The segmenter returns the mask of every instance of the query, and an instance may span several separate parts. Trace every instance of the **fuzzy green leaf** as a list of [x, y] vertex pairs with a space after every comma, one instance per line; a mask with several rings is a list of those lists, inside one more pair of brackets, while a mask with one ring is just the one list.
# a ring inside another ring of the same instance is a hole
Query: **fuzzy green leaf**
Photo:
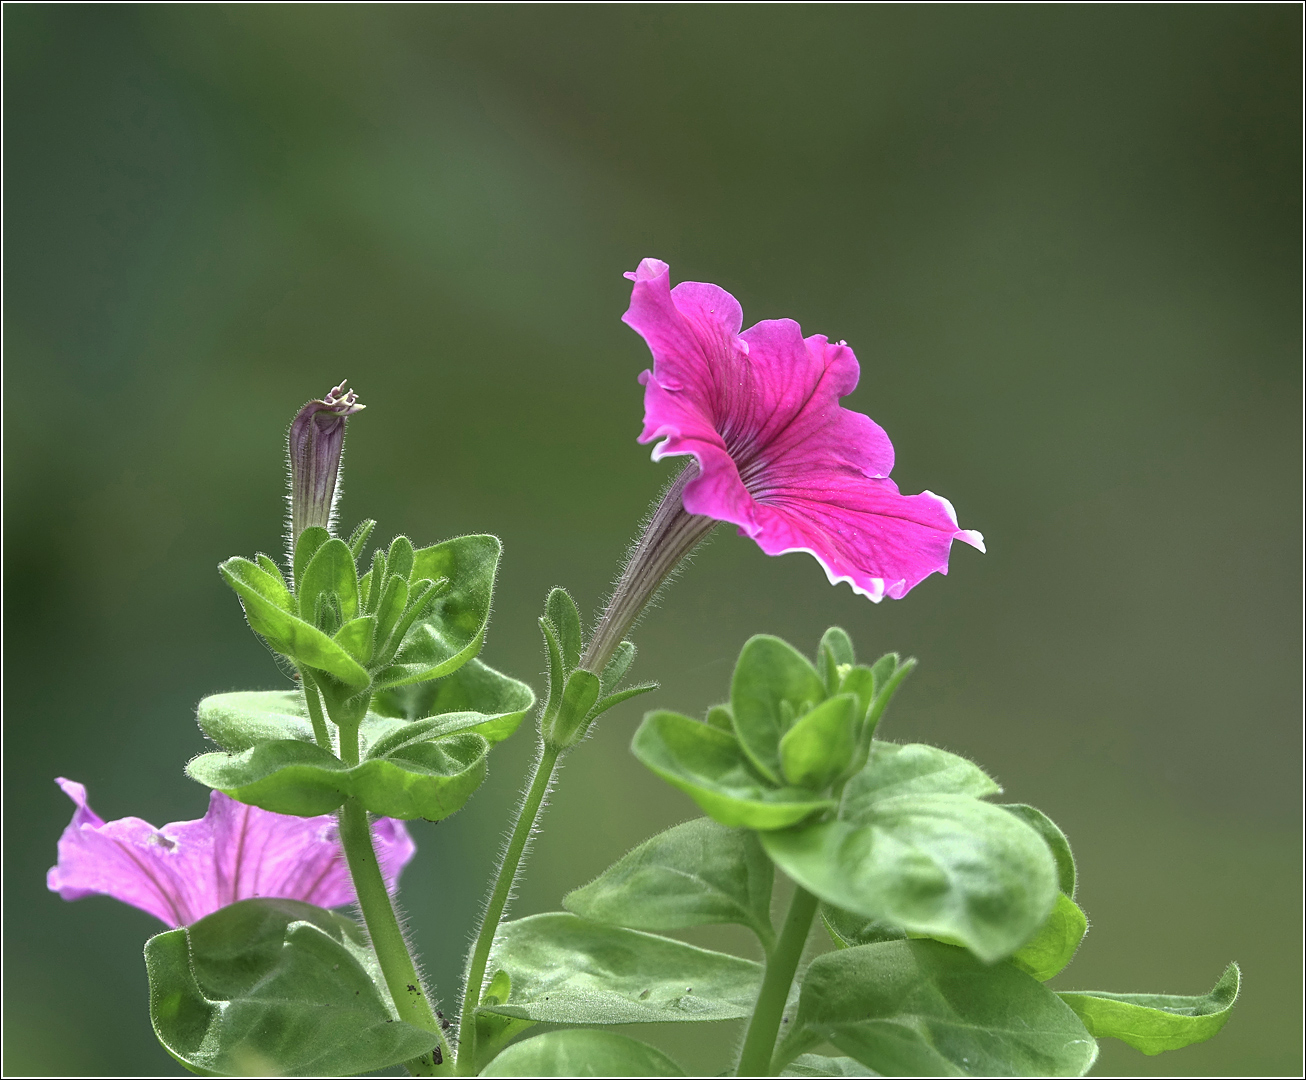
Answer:
[[299, 588], [303, 580], [303, 576], [311, 560], [321, 546], [332, 538], [328, 530], [320, 526], [312, 526], [303, 530], [294, 545], [292, 570], [296, 588]]
[[953, 794], [981, 798], [1003, 790], [983, 770], [965, 758], [926, 744], [897, 744], [874, 741], [867, 765], [846, 785], [841, 816], [850, 821], [859, 822], [879, 801], [905, 795]]
[[334, 538], [321, 543], [297, 583], [299, 616], [307, 622], [314, 623], [320, 596], [329, 595], [337, 597], [342, 622], [348, 622], [359, 614], [357, 575], [353, 555], [344, 541]]
[[824, 1040], [879, 1074], [893, 1076], [1082, 1076], [1096, 1059], [1097, 1045], [1073, 1011], [1037, 981], [1007, 964], [987, 966], [964, 950], [934, 941], [894, 941], [846, 949], [817, 957], [805, 974], [794, 1032], [784, 1043], [787, 1058]]
[[852, 695], [839, 695], [824, 702], [803, 715], [781, 738], [778, 749], [782, 773], [786, 781], [798, 787], [814, 791], [824, 790], [849, 767], [856, 750], [856, 740], [859, 717], [855, 715], [856, 698]]
[[870, 919], [883, 920], [912, 932], [959, 941], [987, 962], [1006, 957], [1030, 940], [1049, 915], [1058, 895], [1055, 865], [1046, 845], [1032, 828], [995, 806], [962, 795], [902, 796], [877, 802], [854, 824], [842, 820], [817, 823], [764, 834], [761, 839], [769, 855], [792, 878], [826, 902]]
[[708, 818], [698, 818], [666, 830], [639, 845], [588, 885], [569, 893], [563, 900], [564, 908], [590, 921], [658, 932], [715, 923], [737, 923], [751, 928], [768, 948], [774, 939], [769, 910], [775, 869], [752, 831], [727, 828]]
[[274, 650], [306, 666], [328, 672], [350, 687], [361, 688], [368, 685], [369, 675], [342, 647], [321, 631], [290, 612], [292, 601], [288, 594], [282, 595], [283, 584], [254, 563], [240, 557], [226, 560], [219, 568], [223, 577], [239, 597], [251, 628], [266, 639]]
[[471, 730], [483, 736], [493, 745], [511, 736], [535, 703], [535, 696], [530, 686], [497, 671], [477, 659], [472, 659], [452, 673], [439, 679], [387, 689], [375, 695], [371, 708], [379, 715], [415, 721], [430, 718], [443, 723], [433, 725], [429, 737], [461, 730]]
[[359, 927], [343, 916], [298, 901], [253, 898], [225, 907], [190, 926], [155, 935], [144, 947], [150, 986], [150, 1017], [157, 1037], [168, 1052], [194, 1072], [230, 1075], [341, 1075], [368, 1072], [427, 1054], [435, 1044], [434, 1036], [398, 1020], [377, 964]]
[[359, 523], [350, 535], [347, 543], [355, 560], [359, 558], [376, 524], [376, 520], [368, 519]]
[[756, 771], [733, 734], [670, 711], [658, 711], [648, 714], [633, 739], [632, 753], [654, 772], [692, 797], [708, 815], [726, 826], [766, 830], [786, 828], [823, 809], [833, 809], [835, 802], [801, 789], [775, 786]]
[[1087, 920], [1082, 910], [1064, 892], [1060, 892], [1053, 910], [1032, 940], [1023, 946], [1012, 955], [1011, 962], [1041, 982], [1050, 979], [1062, 971], [1072, 960], [1087, 931]]
[[308, 817], [329, 813], [338, 808], [349, 794], [348, 767], [329, 751], [309, 742], [283, 740], [260, 743], [238, 754], [208, 753], [192, 759], [186, 766], [187, 775], [206, 786], [221, 791], [240, 802], [283, 814]]
[[1003, 809], [1015, 815], [1038, 832], [1049, 846], [1057, 865], [1060, 890], [1071, 899], [1075, 897], [1077, 876], [1076, 865], [1068, 840], [1060, 828], [1046, 815], [1034, 807], [1023, 804], [1000, 804]]
[[1197, 996], [1142, 994], [1119, 994], [1104, 992], [1062, 992], [1059, 996], [1076, 1012], [1093, 1036], [1118, 1038], [1149, 1056], [1208, 1040], [1223, 1027], [1237, 998], [1240, 987], [1240, 972], [1237, 964], [1231, 963], [1209, 994]]
[[198, 723], [203, 732], [226, 752], [239, 752], [248, 749], [261, 742], [280, 740], [312, 742], [314, 738], [301, 690], [288, 691], [247, 691], [212, 695], [201, 700], [197, 710]]
[[496, 537], [474, 535], [461, 537], [415, 551], [412, 571], [413, 579], [448, 580], [449, 586], [432, 601], [406, 634], [392, 663], [375, 677], [377, 689], [434, 679], [456, 670], [479, 651], [488, 619], [501, 545]]
[[734, 1019], [749, 1015], [761, 983], [761, 966], [753, 962], [648, 933], [591, 923], [566, 913], [545, 913], [500, 925], [490, 957], [490, 969], [501, 968], [512, 977], [509, 1001], [484, 1008], [490, 1012], [539, 1022], [596, 1025]]
[[546, 735], [553, 744], [563, 747], [570, 747], [583, 738], [591, 718], [591, 710], [596, 703], [600, 689], [600, 681], [597, 675], [582, 669], [575, 669], [567, 676], [559, 709]]
[[785, 1077], [872, 1077], [878, 1075], [850, 1057], [835, 1057], [816, 1054], [801, 1054], [778, 1075]]
[[826, 698], [826, 686], [809, 660], [790, 645], [777, 637], [758, 634], [744, 645], [732, 676], [731, 705], [737, 737], [742, 748], [757, 769], [776, 784], [783, 784], [779, 752], [780, 740], [795, 718]]
[[557, 634], [563, 660], [567, 671], [574, 669], [579, 663], [582, 645], [582, 635], [580, 617], [576, 604], [567, 591], [561, 588], [553, 588], [546, 599], [545, 611]]
[[820, 908], [823, 925], [837, 948], [845, 948], [888, 941], [906, 939], [907, 935], [903, 929], [893, 924], [859, 915], [823, 903]]
[[571, 1029], [548, 1032], [512, 1045], [480, 1072], [480, 1076], [501, 1077], [528, 1076], [553, 1077], [600, 1077], [685, 1076], [677, 1064], [657, 1049], [624, 1035], [601, 1030]]

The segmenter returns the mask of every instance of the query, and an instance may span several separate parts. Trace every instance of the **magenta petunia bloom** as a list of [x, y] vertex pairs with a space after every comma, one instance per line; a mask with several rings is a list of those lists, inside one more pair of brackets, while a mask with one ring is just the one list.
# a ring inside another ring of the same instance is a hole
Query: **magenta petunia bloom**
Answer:
[[683, 487], [684, 511], [734, 524], [770, 555], [806, 550], [820, 562], [832, 584], [843, 581], [871, 600], [901, 597], [932, 572], [947, 574], [950, 547], [955, 538], [984, 551], [981, 533], [959, 528], [951, 503], [933, 492], [902, 496], [889, 476], [894, 463], [894, 450], [885, 432], [869, 417], [841, 407], [838, 401], [857, 387], [860, 371], [852, 349], [818, 334], [804, 338], [798, 323], [787, 319], [762, 321], [742, 333], [742, 306], [720, 286], [686, 281], [671, 289], [668, 264], [647, 258], [629, 278], [634, 281], [631, 304], [623, 319], [645, 339], [654, 357], [654, 369], [639, 376], [646, 389], [643, 443], [656, 442], [653, 459], [686, 454], [697, 462], [698, 474]]
[[[74, 816], [58, 841], [58, 863], [48, 871], [47, 886], [67, 901], [102, 893], [148, 912], [173, 927], [187, 925], [235, 901], [256, 897], [296, 899], [327, 908], [352, 903], [355, 897], [339, 841], [336, 821], [330, 816], [303, 818], [281, 815], [236, 802], [218, 791], [211, 792], [208, 812], [202, 819], [169, 824], [157, 829], [139, 818], [129, 817], [106, 823], [88, 806], [85, 786], [60, 777], [56, 782], [75, 804]], [[388, 888], [394, 893], [399, 875], [416, 851], [403, 822], [383, 817], [374, 823], [373, 834], [378, 860]]]

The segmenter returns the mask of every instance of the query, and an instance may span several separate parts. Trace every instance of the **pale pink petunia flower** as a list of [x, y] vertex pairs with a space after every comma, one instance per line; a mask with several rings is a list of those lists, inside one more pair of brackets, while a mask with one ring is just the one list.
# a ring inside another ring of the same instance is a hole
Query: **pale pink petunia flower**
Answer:
[[656, 442], [653, 459], [687, 454], [697, 463], [697, 473], [682, 486], [685, 512], [734, 524], [770, 555], [802, 550], [816, 557], [832, 583], [844, 582], [869, 599], [900, 598], [931, 573], [946, 574], [953, 539], [984, 550], [981, 533], [959, 528], [951, 503], [933, 492], [903, 496], [889, 476], [894, 464], [894, 450], [884, 430], [868, 417], [838, 404], [857, 386], [860, 370], [852, 349], [818, 334], [804, 338], [798, 323], [787, 319], [762, 321], [742, 333], [742, 307], [728, 292], [710, 283], [684, 282], [671, 289], [668, 264], [647, 258], [629, 278], [634, 282], [630, 306], [623, 319], [647, 341], [655, 363], [639, 377], [645, 388], [645, 420], [640, 442]]
[[[105, 823], [89, 806], [84, 785], [60, 777], [56, 782], [75, 804], [74, 816], [58, 841], [58, 863], [48, 871], [47, 886], [67, 901], [102, 893], [152, 914], [172, 927], [187, 925], [237, 900], [259, 897], [295, 899], [330, 908], [354, 902], [355, 896], [341, 849], [336, 821], [330, 816], [304, 818], [282, 815], [242, 804], [217, 791], [210, 792], [209, 810], [202, 819], [171, 823], [159, 829], [134, 816]], [[386, 885], [393, 894], [399, 874], [416, 852], [404, 823], [384, 817], [373, 824], [373, 840]]]

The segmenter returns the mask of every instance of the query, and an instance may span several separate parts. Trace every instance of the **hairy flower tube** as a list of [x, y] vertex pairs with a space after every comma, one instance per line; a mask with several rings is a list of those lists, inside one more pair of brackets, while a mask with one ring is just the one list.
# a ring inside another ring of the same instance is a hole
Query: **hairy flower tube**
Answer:
[[951, 503], [931, 492], [903, 496], [890, 478], [895, 453], [887, 434], [873, 420], [838, 403], [856, 388], [861, 373], [853, 350], [822, 335], [803, 336], [799, 324], [789, 319], [765, 320], [742, 332], [742, 307], [732, 295], [712, 283], [683, 282], [672, 289], [667, 263], [646, 258], [628, 278], [634, 282], [631, 304], [622, 319], [646, 340], [655, 363], [639, 377], [645, 388], [645, 417], [640, 443], [654, 442], [653, 459], [687, 455], [694, 460], [666, 492], [628, 564], [585, 657], [587, 670], [599, 670], [660, 584], [717, 522], [730, 522], [772, 556], [801, 550], [815, 556], [832, 584], [843, 582], [873, 601], [901, 597], [931, 573], [947, 574], [951, 543], [957, 539], [984, 551], [980, 532], [960, 529]]
[[[59, 777], [56, 782], [75, 804], [74, 815], [58, 841], [58, 863], [47, 872], [47, 887], [69, 901], [103, 893], [154, 915], [172, 927], [188, 925], [230, 903], [255, 897], [295, 899], [327, 908], [352, 903], [356, 898], [341, 851], [337, 822], [330, 816], [304, 818], [281, 815], [239, 803], [214, 790], [203, 819], [170, 823], [159, 829], [138, 818], [128, 817], [105, 823], [88, 805], [85, 785]], [[386, 887], [393, 893], [400, 873], [415, 854], [415, 845], [402, 821], [382, 817], [373, 824], [373, 838]]]
[[330, 528], [336, 500], [346, 421], [349, 416], [364, 409], [345, 381], [333, 388], [324, 398], [306, 403], [293, 420], [288, 437], [288, 453], [290, 473], [290, 541], [291, 547], [305, 529], [314, 526]]

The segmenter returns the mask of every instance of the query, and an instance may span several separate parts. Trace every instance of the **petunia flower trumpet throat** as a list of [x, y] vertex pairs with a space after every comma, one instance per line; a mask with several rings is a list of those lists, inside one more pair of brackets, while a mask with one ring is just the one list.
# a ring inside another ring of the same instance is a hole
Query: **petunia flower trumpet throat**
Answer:
[[981, 533], [960, 528], [951, 503], [932, 492], [903, 496], [890, 478], [895, 454], [887, 434], [872, 419], [838, 404], [859, 384], [860, 368], [851, 347], [818, 334], [804, 338], [798, 323], [790, 319], [765, 320], [742, 332], [742, 307], [732, 295], [712, 283], [683, 282], [672, 289], [668, 264], [646, 258], [628, 278], [634, 282], [630, 307], [622, 319], [646, 340], [655, 365], [639, 377], [646, 390], [642, 443], [654, 442], [653, 459], [688, 455], [694, 461], [668, 490], [626, 568], [586, 656], [588, 669], [597, 670], [662, 582], [717, 521], [734, 524], [771, 556], [802, 550], [816, 557], [833, 585], [843, 581], [873, 601], [902, 597], [931, 573], [947, 574], [951, 543], [957, 539], [984, 551]]

